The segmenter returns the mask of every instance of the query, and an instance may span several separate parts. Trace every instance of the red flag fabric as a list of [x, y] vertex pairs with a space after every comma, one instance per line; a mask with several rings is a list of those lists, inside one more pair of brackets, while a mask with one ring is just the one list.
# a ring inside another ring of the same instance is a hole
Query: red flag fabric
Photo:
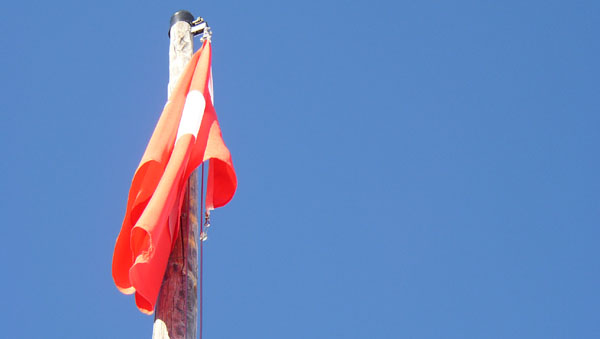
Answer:
[[179, 219], [187, 180], [192, 172], [204, 161], [209, 160], [209, 168], [207, 180], [206, 205], [207, 211], [227, 204], [232, 198], [237, 187], [237, 181], [230, 153], [223, 141], [213, 102], [211, 64], [211, 44], [207, 39], [199, 51], [195, 53], [183, 73], [165, 106], [140, 163], [134, 175], [129, 193], [125, 217], [117, 239], [113, 256], [112, 275], [117, 288], [125, 294], [135, 294], [136, 305], [144, 313], [152, 315], [171, 250], [179, 228]]

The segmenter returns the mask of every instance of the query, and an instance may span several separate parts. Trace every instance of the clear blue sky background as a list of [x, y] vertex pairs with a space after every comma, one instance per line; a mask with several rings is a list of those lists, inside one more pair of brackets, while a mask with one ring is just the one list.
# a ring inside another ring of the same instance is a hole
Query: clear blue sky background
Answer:
[[168, 73], [168, 24], [171, 14], [182, 8], [206, 19], [213, 28], [216, 109], [238, 173], [239, 189], [231, 204], [215, 212], [205, 251], [204, 338], [600, 338], [600, 160], [599, 47], [600, 3], [596, 1], [253, 1], [5, 1], [0, 5], [1, 53], [0, 196], [2, 269], [0, 322], [5, 338], [150, 338], [153, 318], [137, 311], [132, 297], [119, 294], [112, 281], [110, 269], [113, 246], [122, 222], [130, 180], [165, 102]]

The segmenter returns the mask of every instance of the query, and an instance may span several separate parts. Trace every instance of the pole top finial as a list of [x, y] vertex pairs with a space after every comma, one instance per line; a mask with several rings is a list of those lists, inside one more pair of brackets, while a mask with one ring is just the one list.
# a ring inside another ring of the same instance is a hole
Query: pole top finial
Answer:
[[190, 24], [191, 26], [194, 19], [193, 15], [188, 11], [186, 10], [181, 10], [176, 12], [171, 16], [169, 30], [169, 37], [170, 35], [170, 30], [172, 26], [176, 23], [180, 21], [184, 21]]

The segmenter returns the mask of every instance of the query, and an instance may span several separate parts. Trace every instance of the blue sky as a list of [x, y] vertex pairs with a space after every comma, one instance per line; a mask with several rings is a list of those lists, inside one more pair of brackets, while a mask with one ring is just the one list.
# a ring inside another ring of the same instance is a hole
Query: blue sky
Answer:
[[173, 12], [182, 8], [206, 19], [213, 29], [213, 61], [216, 110], [238, 174], [239, 188], [231, 204], [214, 212], [205, 254], [204, 338], [599, 338], [600, 268], [600, 169], [599, 2], [590, 1], [258, 1], [2, 2], [2, 36], [0, 153], [5, 158], [0, 164], [0, 208], [4, 217], [0, 250], [3, 265], [1, 325], [9, 338], [150, 338], [153, 318], [138, 312], [132, 297], [118, 293], [110, 274], [113, 245], [120, 228], [131, 178], [166, 100], [168, 73], [168, 21]]

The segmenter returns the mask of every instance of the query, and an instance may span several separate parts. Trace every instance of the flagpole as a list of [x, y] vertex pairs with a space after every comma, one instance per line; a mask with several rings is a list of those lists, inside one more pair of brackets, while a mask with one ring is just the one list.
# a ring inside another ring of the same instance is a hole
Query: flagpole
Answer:
[[[198, 181], [197, 171], [194, 171], [188, 181], [180, 219], [181, 228], [170, 256], [157, 303], [153, 331], [153, 339], [195, 339], [197, 332], [198, 296], [197, 298], [198, 278]], [[171, 17], [169, 57], [169, 74], [168, 95], [170, 95], [177, 81], [193, 54], [193, 35], [191, 29], [194, 18], [189, 11], [178, 11]]]

